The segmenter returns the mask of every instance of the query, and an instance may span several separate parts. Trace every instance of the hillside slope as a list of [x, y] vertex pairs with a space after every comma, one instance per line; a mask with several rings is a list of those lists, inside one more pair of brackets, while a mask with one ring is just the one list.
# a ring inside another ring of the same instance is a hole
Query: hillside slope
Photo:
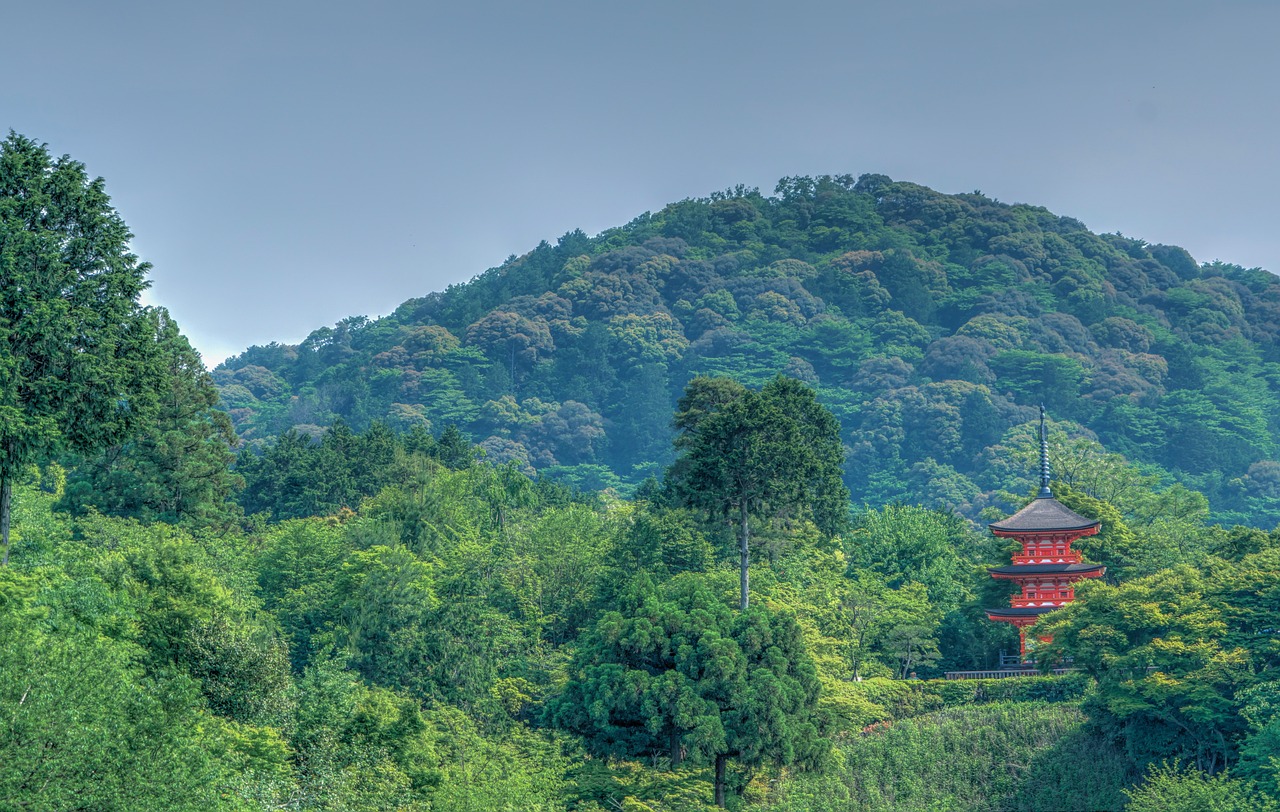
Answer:
[[755, 385], [779, 373], [806, 380], [841, 421], [849, 453], [846, 477], [856, 499], [875, 504], [901, 500], [945, 506], [974, 516], [1004, 489], [1026, 490], [1025, 473], [1003, 463], [1010, 431], [1030, 420], [1040, 402], [1068, 434], [1098, 438], [1108, 449], [1210, 495], [1216, 517], [1271, 526], [1280, 520], [1280, 463], [1275, 462], [1280, 421], [1280, 280], [1265, 271], [1223, 264], [1199, 265], [1184, 249], [1091, 232], [1080, 222], [1031, 205], [1006, 205], [979, 194], [948, 195], [878, 175], [782, 179], [772, 197], [744, 188], [675, 204], [593, 237], [573, 231], [458, 286], [406, 302], [384, 319], [354, 317], [316, 331], [300, 344], [253, 347], [214, 370], [224, 403], [250, 446], [294, 427], [311, 432], [340, 418], [358, 429], [382, 419], [395, 428], [460, 426], [496, 460], [510, 459], [585, 487], [636, 484], [670, 460], [671, 406], [691, 376], [724, 374]]

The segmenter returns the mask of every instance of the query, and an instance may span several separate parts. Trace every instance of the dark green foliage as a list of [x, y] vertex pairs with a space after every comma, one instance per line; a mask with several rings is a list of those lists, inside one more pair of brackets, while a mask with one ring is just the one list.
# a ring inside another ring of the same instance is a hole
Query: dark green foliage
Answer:
[[62, 451], [89, 452], [125, 440], [151, 417], [162, 383], [155, 352], [156, 324], [139, 302], [149, 267], [129, 251], [130, 232], [110, 204], [102, 179], [90, 180], [83, 165], [66, 156], [55, 160], [44, 146], [12, 132], [0, 145], [0, 534], [3, 551], [0, 564], [8, 563], [13, 485], [25, 467]]
[[[586, 640], [572, 666], [564, 692], [548, 706], [548, 719], [553, 725], [585, 735], [589, 748], [596, 754], [635, 758], [663, 754], [675, 768], [686, 758], [705, 763], [731, 757], [749, 767], [768, 763], [814, 765], [823, 752], [815, 713], [819, 684], [795, 620], [759, 607], [737, 614], [696, 575], [676, 576], [661, 591], [644, 575], [635, 581], [622, 598], [619, 610], [606, 613]], [[717, 799], [723, 798], [723, 788], [717, 785]]]
[[374, 496], [385, 487], [407, 475], [407, 470], [432, 458], [451, 468], [467, 467], [474, 461], [475, 450], [450, 426], [437, 441], [422, 430], [398, 438], [385, 423], [375, 422], [362, 434], [354, 434], [344, 421], [337, 421], [318, 441], [292, 429], [265, 447], [261, 454], [243, 452], [235, 467], [246, 483], [239, 500], [247, 514], [263, 512], [278, 520], [330, 514], [344, 509], [355, 510], [365, 498]]
[[612, 565], [618, 579], [622, 581], [631, 573], [642, 570], [661, 577], [668, 577], [684, 572], [696, 572], [706, 570], [713, 560], [713, 551], [710, 543], [699, 529], [693, 516], [685, 510], [652, 507], [637, 514], [631, 528], [614, 546]]
[[814, 392], [795, 379], [776, 377], [757, 392], [723, 379], [698, 378], [691, 382], [680, 402], [674, 423], [681, 432], [675, 441], [682, 454], [668, 471], [666, 480], [676, 502], [735, 523], [740, 555], [740, 608], [748, 608], [748, 566], [751, 519], [773, 518], [812, 519], [829, 535], [844, 527], [849, 493], [839, 477], [844, 452], [839, 440], [839, 424], [829, 410], [817, 403]]
[[59, 507], [80, 514], [89, 508], [112, 515], [191, 526], [225, 525], [239, 513], [230, 498], [243, 483], [230, 469], [238, 441], [226, 414], [215, 409], [219, 397], [197, 354], [165, 311], [158, 309], [149, 314], [155, 333], [155, 352], [164, 378], [155, 414], [149, 415], [130, 439], [77, 462], [69, 478]]

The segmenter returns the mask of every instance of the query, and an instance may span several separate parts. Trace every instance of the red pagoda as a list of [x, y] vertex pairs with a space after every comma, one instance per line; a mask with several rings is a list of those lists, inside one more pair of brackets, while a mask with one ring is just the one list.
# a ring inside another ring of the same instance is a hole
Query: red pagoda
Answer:
[[1010, 608], [986, 609], [987, 616], [992, 621], [1012, 623], [1019, 629], [1021, 659], [1027, 656], [1026, 628], [1036, 622], [1041, 616], [1074, 600], [1074, 582], [1084, 579], [1104, 576], [1105, 566], [1083, 563], [1081, 553], [1070, 549], [1074, 540], [1099, 533], [1100, 523], [1079, 515], [1054, 498], [1049, 487], [1050, 475], [1044, 407], [1040, 409], [1040, 466], [1041, 488], [1037, 497], [1011, 517], [988, 526], [995, 536], [1016, 539], [1022, 546], [1021, 553], [1014, 553], [1012, 566], [988, 568], [993, 578], [1016, 581], [1022, 592], [1013, 596]]

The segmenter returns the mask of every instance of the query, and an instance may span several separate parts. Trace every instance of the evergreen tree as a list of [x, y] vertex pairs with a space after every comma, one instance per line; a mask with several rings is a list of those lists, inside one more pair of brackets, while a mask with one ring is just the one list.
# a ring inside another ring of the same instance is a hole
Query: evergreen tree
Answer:
[[636, 579], [621, 599], [619, 610], [606, 613], [585, 640], [574, 661], [563, 693], [547, 706], [552, 724], [585, 735], [590, 749], [601, 756], [636, 757], [666, 753], [674, 770], [687, 757], [715, 764], [715, 804], [726, 806], [727, 764], [730, 757], [749, 767], [767, 763], [813, 765], [822, 752], [815, 711], [820, 688], [816, 671], [794, 618], [759, 607], [735, 614], [708, 586], [703, 575], [684, 573], [658, 588], [646, 574]]
[[844, 451], [839, 438], [839, 423], [831, 413], [817, 402], [814, 391], [795, 380], [778, 376], [756, 392], [727, 380], [699, 378], [690, 383], [679, 403], [674, 423], [680, 431], [675, 445], [684, 453], [668, 471], [669, 482], [678, 499], [688, 506], [731, 518], [736, 523], [740, 560], [740, 609], [748, 609], [750, 519], [767, 517], [812, 517], [825, 532], [836, 533], [844, 524], [849, 495], [840, 477]]
[[130, 441], [114, 444], [75, 466], [68, 478], [65, 495], [58, 506], [81, 514], [88, 506], [112, 515], [179, 524], [225, 524], [240, 512], [230, 497], [244, 481], [229, 469], [238, 440], [226, 414], [216, 408], [219, 396], [199, 357], [164, 309], [150, 312], [156, 335], [154, 349], [165, 379], [156, 412]]
[[0, 145], [0, 537], [4, 546], [0, 564], [8, 563], [13, 485], [25, 466], [64, 450], [87, 452], [126, 439], [154, 411], [161, 371], [155, 364], [138, 362], [155, 356], [146, 348], [154, 339], [153, 322], [139, 303], [149, 266], [129, 251], [130, 231], [110, 204], [102, 179], [89, 180], [83, 165], [66, 156], [54, 160], [45, 146], [12, 132]]

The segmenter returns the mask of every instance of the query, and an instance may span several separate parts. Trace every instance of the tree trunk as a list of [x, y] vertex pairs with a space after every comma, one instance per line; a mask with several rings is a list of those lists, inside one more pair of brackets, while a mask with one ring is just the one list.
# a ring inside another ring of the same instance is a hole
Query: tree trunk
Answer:
[[739, 532], [740, 550], [740, 586], [741, 590], [740, 603], [740, 610], [746, 611], [749, 603], [748, 591], [749, 581], [748, 569], [749, 561], [749, 540], [750, 536], [748, 512], [745, 500], [740, 506], [740, 528]]
[[714, 785], [715, 801], [715, 805], [720, 808], [726, 808], [726, 770], [727, 756], [723, 754], [716, 755], [715, 768], [715, 781]]
[[674, 771], [678, 769], [682, 762], [682, 745], [679, 731], [673, 727], [669, 735], [670, 757], [671, 770]]
[[7, 566], [10, 544], [10, 528], [12, 493], [12, 477], [5, 475], [0, 475], [0, 535], [3, 545], [3, 555], [0, 561], [0, 566]]

